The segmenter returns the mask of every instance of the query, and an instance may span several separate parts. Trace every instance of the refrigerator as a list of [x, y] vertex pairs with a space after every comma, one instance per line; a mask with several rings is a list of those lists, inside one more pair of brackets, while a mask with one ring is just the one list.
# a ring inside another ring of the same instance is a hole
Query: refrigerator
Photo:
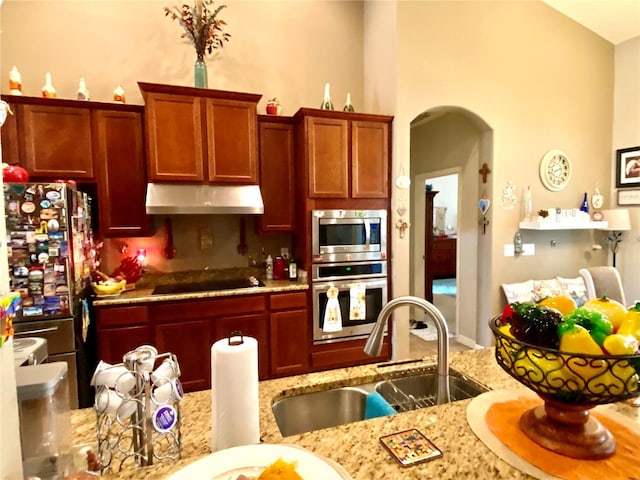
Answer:
[[88, 371], [92, 366], [87, 363], [87, 354], [96, 349], [88, 345], [89, 305], [91, 293], [91, 272], [94, 268], [95, 256], [91, 212], [91, 198], [68, 183], [4, 183], [5, 213], [10, 290], [20, 293], [22, 308], [14, 323], [16, 337], [42, 337], [47, 339], [48, 361], [66, 361], [68, 365], [71, 408], [86, 406], [90, 401], [88, 390]]

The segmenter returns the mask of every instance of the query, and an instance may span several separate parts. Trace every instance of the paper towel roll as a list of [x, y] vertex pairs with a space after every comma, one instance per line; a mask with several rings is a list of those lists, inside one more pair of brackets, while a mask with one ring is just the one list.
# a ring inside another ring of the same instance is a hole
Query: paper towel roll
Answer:
[[[211, 448], [213, 452], [223, 449], [241, 445], [256, 444], [260, 442], [259, 425], [258, 362], [258, 351], [256, 339], [249, 337], [232, 336], [215, 342], [211, 349], [211, 398], [212, 404], [211, 413], [212, 417]], [[239, 344], [241, 337], [243, 342]]]

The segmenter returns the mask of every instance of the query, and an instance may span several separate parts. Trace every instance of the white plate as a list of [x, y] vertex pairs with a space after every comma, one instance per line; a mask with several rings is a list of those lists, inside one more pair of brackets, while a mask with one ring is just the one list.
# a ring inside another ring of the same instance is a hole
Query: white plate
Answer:
[[[263, 468], [276, 461], [279, 457], [288, 462], [297, 461], [296, 471], [305, 480], [341, 480], [346, 478], [321, 458], [310, 452], [301, 448], [274, 444], [258, 444], [230, 448], [216, 452], [200, 459], [169, 476], [166, 480], [210, 480], [219, 478], [226, 480], [236, 473], [244, 473], [246, 468], [247, 474], [259, 475]], [[256, 470], [252, 467], [261, 467]]]

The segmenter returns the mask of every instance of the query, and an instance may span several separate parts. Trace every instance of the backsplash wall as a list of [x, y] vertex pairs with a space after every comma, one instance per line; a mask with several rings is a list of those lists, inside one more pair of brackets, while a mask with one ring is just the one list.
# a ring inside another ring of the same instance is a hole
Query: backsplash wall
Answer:
[[[271, 254], [274, 259], [282, 247], [291, 249], [292, 239], [290, 234], [283, 233], [267, 234], [256, 234], [256, 215], [170, 215], [170, 216], [152, 216], [154, 236], [150, 237], [105, 239], [101, 253], [101, 270], [109, 274], [116, 268], [125, 256], [135, 256], [138, 248], [145, 248], [147, 253], [147, 264], [150, 270], [158, 270], [164, 272], [171, 272], [209, 268], [249, 267], [250, 256], [260, 262], [260, 249], [264, 247], [266, 255]], [[164, 250], [167, 244], [166, 218], [171, 218], [175, 251], [175, 257], [170, 260], [165, 257]], [[240, 241], [240, 220], [244, 216], [246, 227], [246, 241], [248, 248], [246, 255], [240, 255], [237, 248]], [[210, 232], [213, 241], [210, 249], [201, 248], [201, 232]], [[119, 249], [124, 242], [127, 248], [126, 253], [122, 254]]]

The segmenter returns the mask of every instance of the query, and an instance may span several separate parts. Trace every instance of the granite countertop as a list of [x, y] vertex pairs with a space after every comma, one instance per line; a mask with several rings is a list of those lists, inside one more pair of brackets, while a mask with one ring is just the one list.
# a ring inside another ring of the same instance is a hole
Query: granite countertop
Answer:
[[[381, 367], [370, 365], [333, 370], [264, 381], [259, 383], [261, 440], [266, 443], [294, 444], [340, 463], [355, 480], [436, 478], [441, 480], [456, 479], [528, 479], [532, 477], [517, 470], [491, 452], [473, 433], [466, 420], [466, 410], [470, 400], [464, 400], [444, 405], [430, 407], [283, 438], [278, 429], [270, 407], [275, 400], [295, 394], [376, 381], [389, 372], [405, 370], [435, 363], [435, 357], [430, 356], [413, 363], [403, 363]], [[209, 390], [186, 394], [181, 403], [183, 447], [181, 461], [142, 468], [130, 468], [105, 477], [122, 480], [163, 478], [209, 453], [211, 398]], [[380, 436], [415, 427], [419, 429], [443, 451], [443, 457], [429, 462], [403, 468], [383, 449], [378, 440]], [[453, 353], [450, 358], [450, 366], [494, 390], [507, 389], [527, 389], [509, 376], [496, 364], [493, 348]], [[91, 408], [72, 412], [73, 430], [76, 434], [75, 443], [95, 443], [96, 414]], [[635, 409], [623, 403], [612, 405], [615, 410], [640, 424], [640, 409]]]
[[[194, 299], [210, 298], [214, 297], [248, 295], [302, 290], [306, 290], [310, 287], [306, 281], [270, 280], [263, 278], [260, 269], [250, 268], [230, 268], [228, 269], [202, 270], [187, 271], [161, 274], [146, 275], [136, 283], [134, 289], [128, 290], [119, 295], [111, 297], [99, 297], [94, 300], [94, 305], [98, 306], [121, 305]], [[244, 288], [204, 291], [185, 293], [160, 294], [152, 295], [154, 288], [159, 285], [196, 283], [214, 279], [247, 278], [251, 275], [257, 277], [263, 282], [264, 286]]]

